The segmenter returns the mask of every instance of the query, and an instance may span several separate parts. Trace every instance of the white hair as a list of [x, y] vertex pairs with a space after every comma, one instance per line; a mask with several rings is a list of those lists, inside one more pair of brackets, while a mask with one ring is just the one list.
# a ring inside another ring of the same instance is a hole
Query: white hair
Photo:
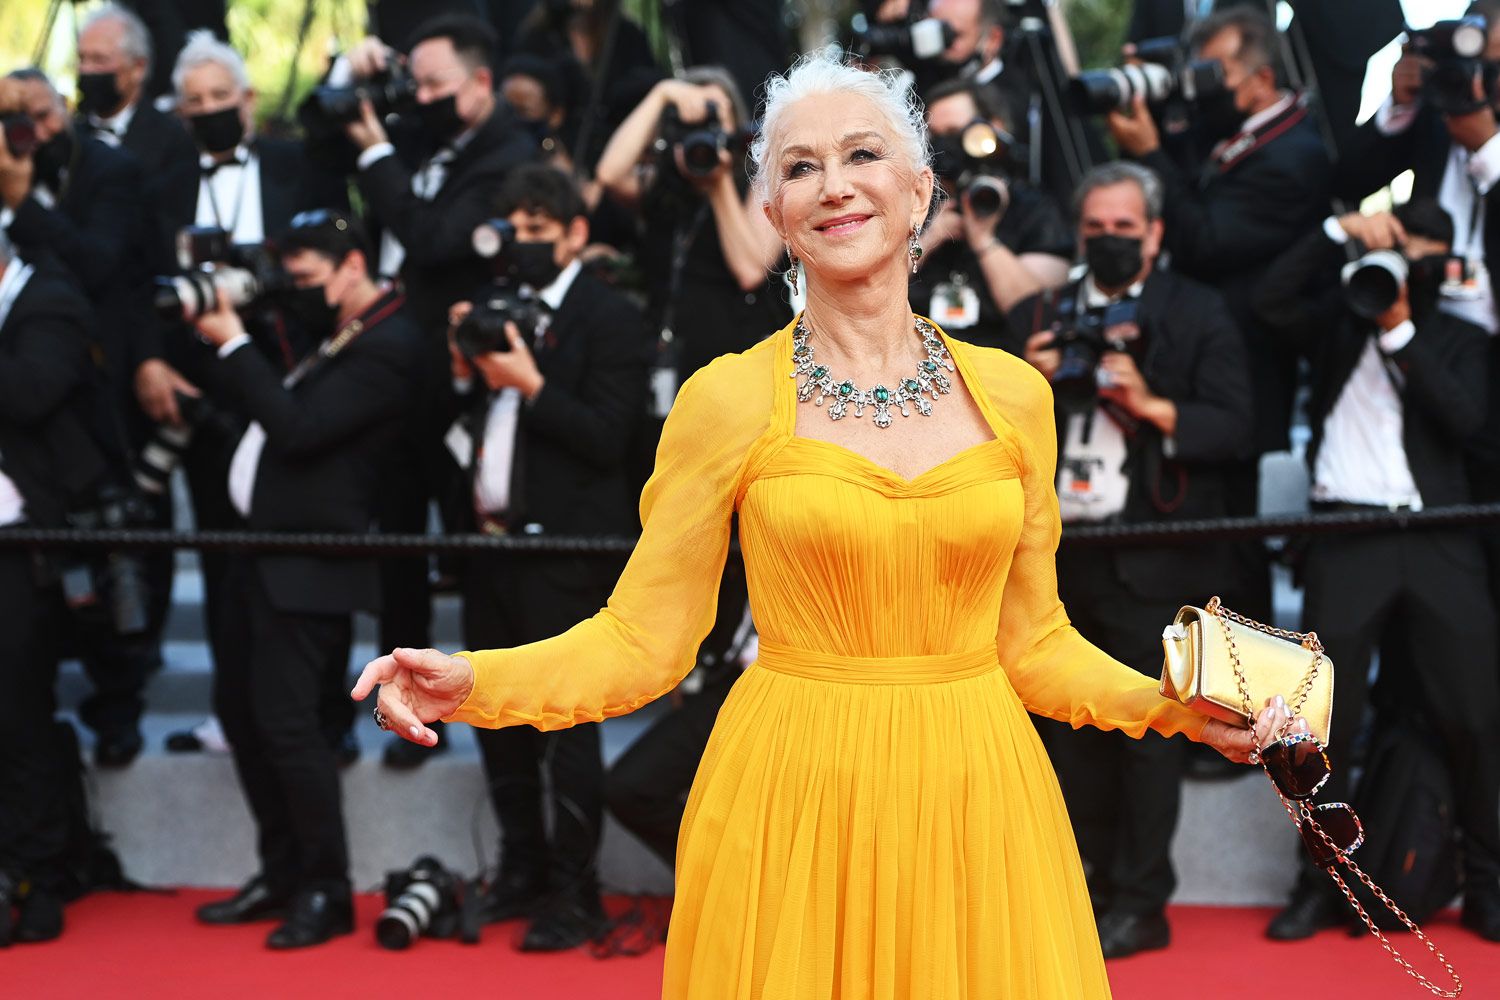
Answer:
[[184, 78], [188, 72], [202, 65], [216, 64], [227, 70], [241, 91], [249, 89], [250, 81], [244, 60], [238, 52], [227, 44], [218, 40], [209, 30], [201, 29], [189, 33], [185, 44], [177, 58], [172, 74], [173, 87], [180, 99], [182, 95]]
[[107, 21], [116, 21], [122, 28], [121, 49], [125, 56], [133, 60], [144, 60], [149, 71], [153, 56], [151, 37], [145, 24], [135, 13], [114, 3], [107, 3], [86, 17], [80, 29], [80, 34], [99, 23]]
[[792, 104], [812, 95], [863, 96], [884, 116], [913, 172], [917, 172], [930, 165], [931, 153], [923, 105], [911, 89], [909, 75], [897, 70], [870, 71], [851, 64], [850, 57], [832, 46], [802, 55], [785, 74], [772, 74], [765, 83], [765, 108], [760, 127], [748, 151], [753, 163], [752, 183], [762, 199], [770, 200], [774, 183], [774, 165], [785, 113]]

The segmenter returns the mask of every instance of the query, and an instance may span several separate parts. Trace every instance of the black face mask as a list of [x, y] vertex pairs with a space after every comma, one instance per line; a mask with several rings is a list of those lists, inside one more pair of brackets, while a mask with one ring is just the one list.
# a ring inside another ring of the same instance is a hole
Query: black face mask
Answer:
[[451, 94], [428, 103], [417, 103], [416, 113], [422, 128], [431, 138], [439, 142], [446, 142], [461, 134], [468, 126], [459, 114], [456, 104], [456, 95]]
[[555, 261], [555, 242], [515, 242], [509, 249], [512, 265], [512, 273], [518, 281], [539, 290], [551, 284], [562, 271]]
[[1195, 117], [1203, 138], [1211, 142], [1217, 142], [1235, 135], [1240, 129], [1247, 116], [1235, 106], [1235, 91], [1225, 89], [1209, 97], [1205, 98], [1198, 104]]
[[61, 177], [62, 171], [70, 165], [74, 151], [74, 140], [70, 131], [62, 130], [45, 143], [38, 145], [32, 153], [32, 158], [36, 177], [49, 187], [55, 190]]
[[1085, 261], [1097, 285], [1102, 288], [1113, 289], [1123, 287], [1142, 271], [1142, 239], [1115, 235], [1101, 235], [1087, 238], [1084, 244]]
[[316, 286], [291, 288], [283, 292], [280, 298], [281, 309], [284, 315], [302, 332], [320, 339], [333, 334], [338, 314], [338, 306], [328, 304], [325, 284]]
[[232, 106], [216, 111], [189, 117], [188, 122], [195, 141], [200, 149], [211, 154], [221, 154], [235, 149], [244, 139], [245, 131], [238, 106]]
[[123, 97], [117, 85], [115, 73], [80, 73], [77, 79], [77, 87], [79, 95], [79, 111], [103, 117], [112, 114], [122, 104]]

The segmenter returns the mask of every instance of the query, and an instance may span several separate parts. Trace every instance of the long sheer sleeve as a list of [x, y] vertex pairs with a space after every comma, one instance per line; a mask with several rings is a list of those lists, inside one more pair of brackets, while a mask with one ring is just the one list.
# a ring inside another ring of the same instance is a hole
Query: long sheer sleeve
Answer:
[[1076, 632], [1057, 593], [1055, 557], [1061, 526], [1055, 483], [1057, 453], [1055, 419], [1050, 384], [1028, 364], [998, 351], [984, 351], [980, 368], [988, 395], [1021, 436], [1024, 456], [1025, 519], [1004, 590], [997, 639], [998, 658], [1028, 711], [1079, 727], [1091, 725], [1101, 729], [1119, 729], [1138, 739], [1148, 727], [1166, 736], [1181, 732], [1197, 740], [1208, 719], [1160, 696], [1157, 682], [1107, 655]]
[[713, 624], [721, 575], [728, 548], [736, 490], [750, 445], [767, 428], [770, 417], [770, 358], [763, 345], [746, 353], [720, 358], [691, 377], [682, 387], [665, 424], [653, 474], [641, 496], [642, 535], [605, 608], [559, 636], [514, 648], [461, 653], [473, 664], [477, 681], [468, 699], [447, 719], [490, 728], [527, 724], [546, 731], [625, 714], [670, 691], [692, 667], [698, 647]]

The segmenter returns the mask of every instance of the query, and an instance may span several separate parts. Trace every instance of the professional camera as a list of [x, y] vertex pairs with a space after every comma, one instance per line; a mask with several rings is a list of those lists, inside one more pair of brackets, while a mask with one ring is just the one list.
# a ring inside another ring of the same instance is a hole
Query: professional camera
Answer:
[[1409, 266], [1404, 256], [1395, 250], [1383, 249], [1371, 251], [1344, 266], [1341, 275], [1346, 301], [1352, 311], [1365, 319], [1375, 319], [1395, 304], [1408, 280]]
[[[116, 551], [101, 555], [82, 556], [66, 560], [62, 569], [62, 589], [66, 604], [73, 609], [95, 609], [107, 614], [109, 622], [118, 634], [126, 635], [142, 633], [149, 624], [148, 592], [144, 565], [139, 555]], [[123, 529], [150, 526], [150, 513], [143, 499], [132, 491], [108, 487], [101, 491], [94, 505], [66, 513], [66, 521], [70, 527], [86, 531]]]
[[684, 123], [678, 108], [669, 102], [664, 108], [653, 148], [659, 153], [665, 153], [676, 147], [681, 149], [684, 169], [691, 175], [701, 177], [711, 175], [719, 167], [721, 151], [737, 151], [746, 145], [749, 137], [742, 131], [732, 133], [724, 130], [720, 121], [716, 102], [708, 100], [705, 121], [694, 123]]
[[368, 99], [379, 119], [410, 113], [417, 105], [417, 84], [402, 65], [392, 60], [386, 70], [375, 76], [346, 87], [320, 86], [313, 89], [301, 113], [316, 115], [326, 122], [342, 124], [357, 120], [361, 117], [361, 101]]
[[1062, 315], [1051, 346], [1061, 351], [1061, 359], [1051, 381], [1057, 404], [1068, 412], [1087, 412], [1097, 404], [1098, 390], [1109, 386], [1107, 375], [1098, 365], [1105, 351], [1126, 349], [1118, 333], [1119, 328], [1136, 326], [1138, 319], [1138, 300], [1129, 297], [1102, 308], [1067, 311]]
[[863, 59], [889, 55], [905, 63], [935, 60], [957, 39], [957, 32], [952, 26], [940, 19], [932, 17], [896, 24], [870, 23], [863, 13], [857, 13], [850, 21], [851, 40], [849, 48]]
[[464, 356], [471, 358], [485, 353], [510, 351], [511, 346], [504, 329], [507, 322], [515, 323], [523, 339], [529, 342], [535, 337], [538, 326], [550, 311], [544, 302], [530, 289], [516, 286], [515, 264], [510, 248], [515, 245], [515, 228], [506, 220], [497, 218], [481, 223], [473, 232], [471, 242], [476, 254], [492, 262], [494, 281], [475, 298], [472, 309], [454, 330], [455, 345]]
[[[1486, 104], [1500, 73], [1500, 67], [1482, 59], [1488, 40], [1488, 25], [1483, 15], [1471, 15], [1457, 19], [1438, 21], [1425, 30], [1408, 29], [1408, 52], [1430, 60], [1431, 64], [1423, 73], [1423, 98], [1443, 114], [1464, 114], [1478, 110]], [[1484, 97], [1474, 97], [1474, 79], [1482, 78]]]
[[430, 856], [423, 856], [416, 859], [409, 869], [387, 872], [385, 887], [386, 907], [377, 918], [375, 930], [378, 943], [386, 949], [401, 950], [410, 947], [419, 937], [450, 938], [457, 936], [465, 943], [472, 944], [479, 941], [478, 893], [459, 876], [449, 871], [436, 859]]
[[1189, 103], [1194, 103], [1220, 92], [1224, 86], [1224, 69], [1217, 60], [1192, 60], [1189, 52], [1175, 37], [1142, 40], [1136, 44], [1136, 54], [1140, 62], [1109, 69], [1085, 71], [1069, 82], [1069, 98], [1078, 114], [1101, 114], [1116, 110], [1129, 110], [1137, 95], [1143, 95], [1149, 105], [1160, 105], [1175, 97]]
[[0, 115], [0, 129], [3, 133], [7, 149], [14, 158], [30, 157], [38, 144], [34, 121], [24, 113], [17, 112]]
[[176, 392], [175, 397], [182, 421], [180, 425], [160, 424], [140, 449], [132, 471], [132, 477], [136, 485], [143, 493], [153, 496], [161, 496], [167, 492], [172, 474], [179, 464], [195, 433], [205, 425], [216, 424], [224, 429], [226, 436], [239, 427], [233, 417], [215, 407], [204, 398]]
[[160, 318], [191, 323], [216, 307], [216, 293], [222, 289], [232, 307], [243, 310], [256, 306], [265, 296], [292, 288], [292, 282], [276, 260], [271, 248], [263, 244], [233, 244], [228, 232], [218, 227], [190, 226], [180, 230], [177, 239], [177, 255], [184, 274], [157, 277], [154, 306]]
[[939, 135], [932, 137], [933, 169], [939, 179], [949, 182], [960, 195], [967, 195], [970, 207], [976, 216], [987, 217], [1002, 214], [1009, 204], [1009, 189], [1007, 181], [1011, 165], [1017, 157], [1017, 143], [1010, 134], [983, 120], [975, 120], [957, 134]]

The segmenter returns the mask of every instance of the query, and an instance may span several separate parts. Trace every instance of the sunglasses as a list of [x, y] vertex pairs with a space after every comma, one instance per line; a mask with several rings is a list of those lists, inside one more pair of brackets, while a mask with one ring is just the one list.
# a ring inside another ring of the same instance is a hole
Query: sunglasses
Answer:
[[331, 210], [320, 208], [299, 212], [290, 220], [288, 228], [294, 230], [316, 228], [329, 226], [340, 231], [348, 230], [349, 223], [343, 216]]
[[1364, 842], [1364, 830], [1359, 818], [1347, 803], [1309, 804], [1331, 776], [1331, 766], [1324, 747], [1311, 733], [1297, 733], [1283, 738], [1258, 751], [1259, 762], [1270, 778], [1289, 813], [1297, 823], [1301, 837], [1315, 864], [1324, 869], [1335, 867], [1341, 858], [1357, 849]]

